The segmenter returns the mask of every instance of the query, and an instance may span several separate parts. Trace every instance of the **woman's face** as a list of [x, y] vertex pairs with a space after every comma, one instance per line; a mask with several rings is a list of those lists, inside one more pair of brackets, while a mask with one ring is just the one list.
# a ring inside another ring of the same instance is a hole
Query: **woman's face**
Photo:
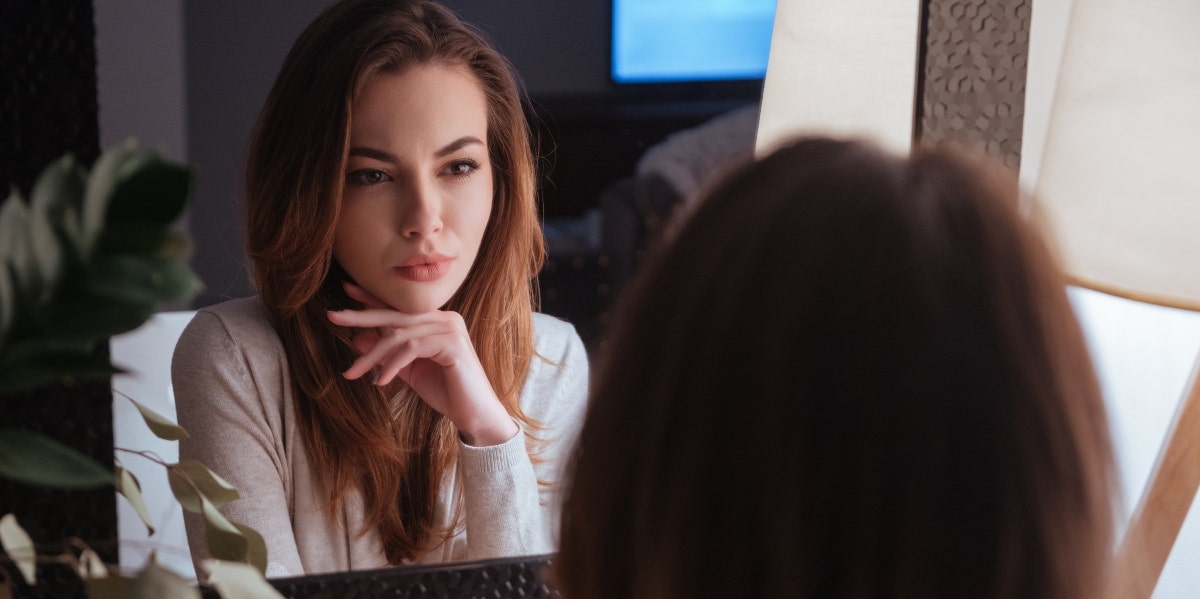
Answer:
[[397, 73], [382, 73], [369, 80], [352, 107], [349, 151], [344, 180], [344, 200], [335, 233], [333, 256], [358, 285], [400, 312], [421, 313], [439, 309], [453, 296], [465, 279], [477, 255], [489, 219], [493, 198], [493, 176], [488, 152], [486, 100], [479, 84], [465, 68], [427, 64], [413, 66]]

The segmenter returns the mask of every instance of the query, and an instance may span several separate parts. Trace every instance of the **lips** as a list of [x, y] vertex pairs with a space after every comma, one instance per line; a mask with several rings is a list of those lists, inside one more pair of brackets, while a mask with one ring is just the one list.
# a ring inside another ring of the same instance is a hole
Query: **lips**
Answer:
[[408, 280], [416, 282], [431, 282], [439, 279], [448, 272], [453, 262], [453, 258], [438, 254], [413, 257], [393, 269], [398, 275]]

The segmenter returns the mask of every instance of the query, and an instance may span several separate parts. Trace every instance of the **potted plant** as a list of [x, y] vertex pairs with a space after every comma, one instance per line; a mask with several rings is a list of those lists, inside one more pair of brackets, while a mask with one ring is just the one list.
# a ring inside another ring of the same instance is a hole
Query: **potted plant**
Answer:
[[[140, 572], [130, 575], [112, 567], [116, 520], [113, 489], [128, 500], [152, 532], [153, 526], [143, 503], [137, 479], [112, 456], [110, 376], [118, 372], [109, 361], [108, 338], [140, 327], [163, 303], [191, 299], [201, 286], [189, 264], [190, 238], [175, 227], [186, 206], [193, 178], [191, 171], [129, 141], [103, 152], [89, 173], [68, 154], [46, 167], [35, 182], [27, 202], [14, 190], [0, 208], [0, 414], [0, 479], [0, 534], [0, 598], [16, 589], [26, 594], [72, 592], [98, 597], [200, 596], [198, 590], [151, 559]], [[148, 453], [126, 448], [125, 454], [156, 461], [164, 467], [173, 493], [184, 509], [204, 514], [208, 547], [214, 558], [211, 580], [220, 591], [242, 592], [241, 596], [278, 597], [261, 576], [266, 564], [265, 544], [258, 533], [221, 515], [217, 508], [238, 496], [235, 489], [198, 462], [167, 463]], [[80, 540], [75, 532], [65, 529], [36, 546], [22, 524], [91, 506], [95, 501], [111, 520], [111, 539]], [[127, 397], [136, 405], [150, 429], [162, 439], [177, 440], [186, 436], [185, 430]], [[10, 495], [65, 500], [65, 505], [23, 504], [28, 513], [2, 513], [6, 490]], [[58, 440], [42, 431], [46, 421], [102, 431], [97, 435], [58, 432]], [[38, 586], [38, 572], [56, 570], [70, 575]], [[20, 413], [42, 409], [42, 417], [23, 421]], [[95, 550], [91, 544], [109, 541]]]

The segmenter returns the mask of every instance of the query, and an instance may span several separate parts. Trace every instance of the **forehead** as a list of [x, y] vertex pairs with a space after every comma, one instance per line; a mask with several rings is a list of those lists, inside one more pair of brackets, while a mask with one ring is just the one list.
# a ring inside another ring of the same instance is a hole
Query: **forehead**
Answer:
[[383, 71], [373, 75], [364, 82], [352, 104], [351, 115], [351, 136], [357, 141], [385, 138], [397, 139], [436, 138], [450, 136], [450, 139], [429, 139], [430, 142], [451, 141], [465, 135], [485, 136], [487, 127], [487, 106], [485, 94], [479, 81], [464, 65], [430, 63], [413, 65], [394, 71]]

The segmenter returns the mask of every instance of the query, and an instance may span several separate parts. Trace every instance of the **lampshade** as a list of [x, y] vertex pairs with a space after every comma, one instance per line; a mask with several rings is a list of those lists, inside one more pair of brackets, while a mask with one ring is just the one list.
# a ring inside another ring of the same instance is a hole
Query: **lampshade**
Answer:
[[1175, 307], [1200, 310], [1200, 33], [1200, 0], [1075, 0], [1035, 195], [1035, 217], [1043, 219], [1053, 237], [1069, 274], [1082, 286], [1128, 298]]
[[897, 152], [907, 152], [912, 142], [920, 24], [920, 1], [914, 0], [778, 0], [755, 149], [759, 155], [797, 134], [817, 134], [870, 139]]

